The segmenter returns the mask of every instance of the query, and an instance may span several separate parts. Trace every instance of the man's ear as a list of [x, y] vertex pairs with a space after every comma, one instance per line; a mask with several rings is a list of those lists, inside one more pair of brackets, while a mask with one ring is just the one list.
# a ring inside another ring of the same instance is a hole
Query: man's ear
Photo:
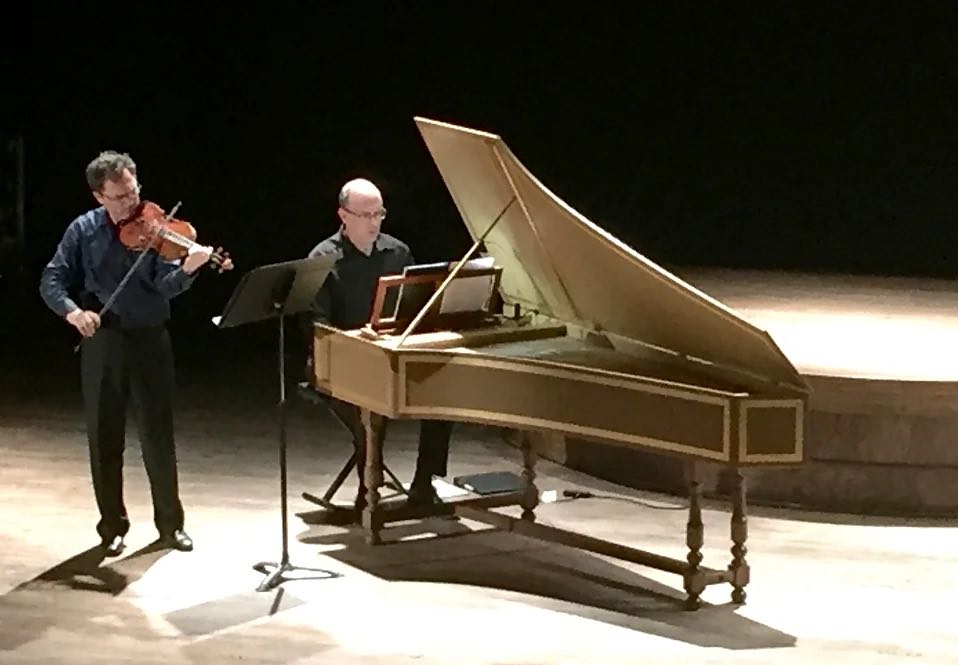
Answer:
[[96, 201], [102, 205], [104, 205], [105, 201], [104, 197], [98, 192], [96, 191], [91, 191], [92, 194]]
[[345, 225], [345, 211], [340, 207], [337, 211], [337, 213], [340, 219], [342, 224]]

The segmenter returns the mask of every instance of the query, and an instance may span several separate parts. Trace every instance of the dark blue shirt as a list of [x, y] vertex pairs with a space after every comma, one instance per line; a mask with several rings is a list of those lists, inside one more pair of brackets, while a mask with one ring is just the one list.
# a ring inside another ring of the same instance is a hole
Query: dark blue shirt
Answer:
[[[78, 307], [99, 312], [140, 254], [127, 249], [119, 240], [116, 227], [109, 219], [106, 209], [100, 206], [80, 216], [70, 223], [53, 257], [43, 270], [40, 282], [40, 295], [49, 308], [63, 317]], [[179, 261], [166, 261], [155, 252], [149, 251], [109, 308], [121, 329], [164, 325], [170, 316], [169, 300], [189, 288], [199, 272], [190, 275], [181, 270]]]
[[312, 321], [325, 323], [341, 329], [355, 329], [363, 326], [370, 321], [379, 278], [386, 275], [401, 274], [405, 267], [414, 263], [410, 249], [405, 243], [387, 234], [379, 233], [369, 256], [359, 250], [340, 231], [319, 244], [310, 251], [309, 258], [320, 256], [336, 256], [336, 263], [315, 298], [312, 309]]

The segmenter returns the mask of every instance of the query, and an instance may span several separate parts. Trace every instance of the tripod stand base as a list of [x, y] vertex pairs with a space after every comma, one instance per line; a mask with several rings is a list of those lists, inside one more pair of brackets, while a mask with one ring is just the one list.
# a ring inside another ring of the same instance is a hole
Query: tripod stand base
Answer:
[[[267, 576], [257, 588], [258, 592], [270, 591], [286, 581], [291, 581], [309, 579], [325, 579], [339, 577], [339, 575], [327, 570], [295, 566], [288, 562], [278, 564], [273, 562], [260, 562], [253, 566], [253, 569]], [[319, 573], [311, 575], [289, 575], [296, 572]]]

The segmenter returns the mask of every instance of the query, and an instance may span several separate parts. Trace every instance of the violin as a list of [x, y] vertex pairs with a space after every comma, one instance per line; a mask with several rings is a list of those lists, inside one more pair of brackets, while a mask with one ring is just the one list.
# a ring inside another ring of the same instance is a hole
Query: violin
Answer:
[[[196, 241], [197, 234], [195, 229], [189, 222], [171, 217], [179, 203], [168, 215], [158, 204], [148, 201], [141, 201], [131, 216], [118, 223], [119, 239], [124, 246], [133, 251], [144, 252], [152, 249], [165, 260], [172, 261], [185, 258], [192, 248], [200, 245]], [[217, 247], [210, 257], [209, 265], [220, 273], [233, 268], [229, 255], [222, 247]]]

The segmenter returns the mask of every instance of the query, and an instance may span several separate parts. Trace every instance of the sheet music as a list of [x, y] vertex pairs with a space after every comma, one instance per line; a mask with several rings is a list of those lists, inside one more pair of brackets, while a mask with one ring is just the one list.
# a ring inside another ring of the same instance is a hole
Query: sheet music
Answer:
[[487, 256], [471, 259], [466, 263], [462, 270], [479, 269], [490, 269], [494, 267], [495, 257], [490, 255], [491, 256]]
[[[491, 275], [457, 277], [450, 282], [443, 295], [439, 313], [475, 312], [484, 310], [493, 288], [495, 276]], [[493, 268], [495, 260], [493, 256], [489, 256], [468, 260], [461, 270]]]

